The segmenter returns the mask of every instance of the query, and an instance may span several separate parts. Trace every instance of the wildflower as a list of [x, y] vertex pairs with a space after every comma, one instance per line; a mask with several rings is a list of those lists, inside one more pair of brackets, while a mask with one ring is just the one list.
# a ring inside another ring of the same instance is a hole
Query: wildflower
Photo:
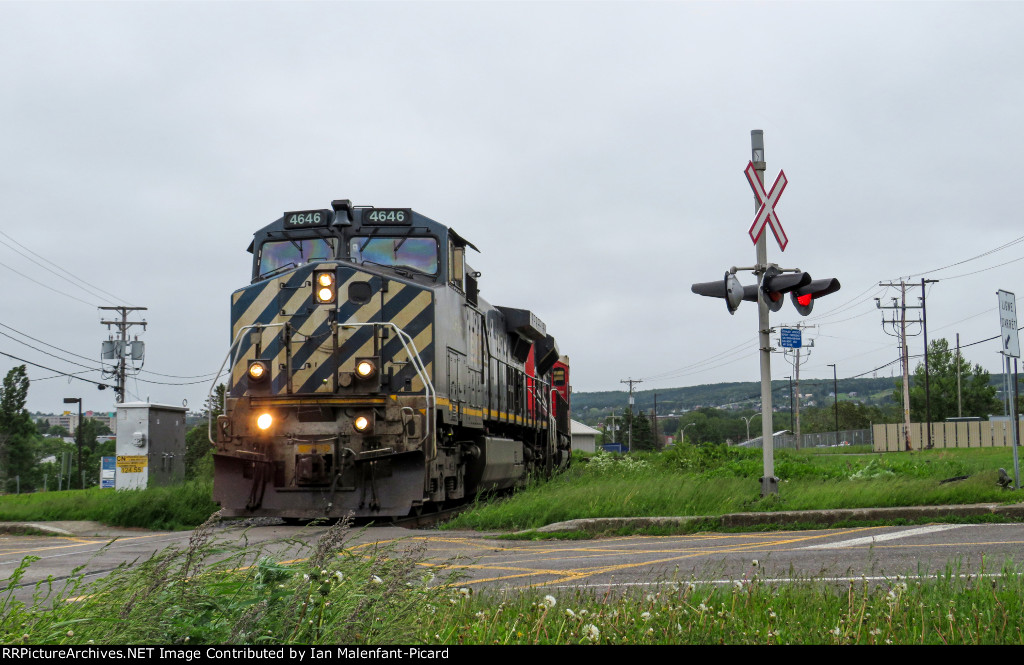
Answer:
[[649, 620], [651, 616], [650, 612], [649, 612], [644, 611], [640, 616], [642, 620], [647, 621]]
[[305, 581], [309, 581], [310, 579], [310, 578], [309, 574], [303, 574], [303, 580]]
[[742, 589], [743, 587], [743, 581], [741, 580], [736, 580], [735, 579], [734, 584], [737, 589]]
[[68, 630], [66, 634], [69, 638], [74, 636], [74, 631], [72, 630]]
[[878, 635], [882, 632], [881, 629], [877, 628], [872, 628], [874, 629], [869, 630], [869, 634], [873, 636], [877, 636]]
[[322, 576], [326, 576], [327, 574], [327, 570], [321, 570], [320, 573]]
[[836, 636], [840, 635], [840, 629], [838, 626], [830, 632]]
[[701, 613], [705, 612], [709, 609], [702, 601], [697, 608]]
[[752, 562], [752, 566], [754, 567], [758, 567], [759, 565], [759, 563], [757, 559], [753, 559]]
[[584, 632], [587, 639], [593, 642], [599, 640], [600, 636], [600, 632], [597, 626], [591, 624], [587, 624], [583, 629]]
[[475, 615], [475, 616], [478, 620], [482, 620], [486, 617], [483, 611], [478, 611]]
[[375, 584], [379, 584], [383, 583], [383, 581], [379, 576], [375, 575], [374, 574], [371, 578], [371, 582]]
[[458, 591], [460, 595], [464, 598], [469, 598], [471, 594], [471, 590], [468, 588], [463, 587], [458, 589]]
[[769, 617], [773, 619], [777, 616], [774, 610], [770, 609], [769, 612]]
[[567, 608], [565, 611], [567, 617], [571, 618], [575, 618], [576, 616], [575, 612], [571, 609]]
[[336, 571], [334, 574], [337, 580], [340, 582], [343, 580], [343, 573], [340, 571]]
[[546, 595], [543, 600], [543, 602], [547, 607], [552, 608], [556, 605], [556, 598], [551, 595]]

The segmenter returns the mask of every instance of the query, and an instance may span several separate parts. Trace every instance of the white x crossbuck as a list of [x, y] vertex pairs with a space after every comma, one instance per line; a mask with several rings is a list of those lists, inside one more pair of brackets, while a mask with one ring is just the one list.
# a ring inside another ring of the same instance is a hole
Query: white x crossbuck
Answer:
[[748, 231], [752, 241], [756, 244], [764, 230], [766, 224], [770, 224], [773, 233], [780, 247], [784, 251], [788, 243], [788, 239], [775, 212], [774, 208], [781, 196], [788, 182], [782, 170], [779, 174], [767, 196], [752, 162], [749, 162], [745, 170], [745, 174], [758, 201], [761, 205], [756, 214], [752, 225]]

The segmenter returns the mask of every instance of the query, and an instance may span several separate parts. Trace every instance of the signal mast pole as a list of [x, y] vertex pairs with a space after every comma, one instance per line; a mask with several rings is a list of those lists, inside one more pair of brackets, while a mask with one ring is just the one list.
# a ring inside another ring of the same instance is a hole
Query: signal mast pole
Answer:
[[[771, 358], [769, 311], [765, 293], [759, 289], [758, 304], [758, 339], [760, 355], [761, 396], [762, 418], [762, 440], [763, 476], [761, 480], [761, 497], [778, 493], [777, 479], [774, 475], [772, 404], [770, 359]], [[766, 166], [764, 150], [763, 130], [751, 130], [752, 165], [763, 188]], [[768, 268], [767, 255], [767, 233], [762, 232], [756, 243], [756, 267], [755, 274], [760, 278]], [[755, 216], [761, 208], [761, 202], [755, 194]]]

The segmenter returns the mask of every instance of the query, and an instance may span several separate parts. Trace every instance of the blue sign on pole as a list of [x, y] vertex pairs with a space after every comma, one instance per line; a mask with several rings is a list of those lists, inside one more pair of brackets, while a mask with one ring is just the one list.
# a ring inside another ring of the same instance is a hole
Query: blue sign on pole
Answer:
[[800, 329], [784, 328], [781, 331], [781, 346], [785, 348], [802, 348], [802, 332]]
[[116, 457], [112, 456], [103, 456], [101, 460], [100, 488], [116, 488]]

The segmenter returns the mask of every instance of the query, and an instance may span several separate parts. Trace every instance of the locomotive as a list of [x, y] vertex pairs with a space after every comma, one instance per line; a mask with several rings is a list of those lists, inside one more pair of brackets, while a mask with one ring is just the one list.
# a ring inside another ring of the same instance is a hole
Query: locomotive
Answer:
[[477, 248], [455, 231], [411, 209], [353, 206], [349, 200], [334, 200], [330, 209], [292, 211], [256, 232], [248, 249], [253, 255], [252, 282], [231, 296], [231, 340], [224, 408], [211, 435], [214, 451], [214, 497], [225, 516], [274, 516], [292, 520], [346, 517], [401, 517], [464, 502], [479, 493], [521, 486], [532, 474], [550, 474], [570, 464], [569, 365], [541, 319], [530, 310], [492, 305], [480, 297], [479, 274], [466, 263], [467, 250]]

